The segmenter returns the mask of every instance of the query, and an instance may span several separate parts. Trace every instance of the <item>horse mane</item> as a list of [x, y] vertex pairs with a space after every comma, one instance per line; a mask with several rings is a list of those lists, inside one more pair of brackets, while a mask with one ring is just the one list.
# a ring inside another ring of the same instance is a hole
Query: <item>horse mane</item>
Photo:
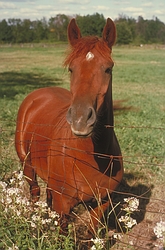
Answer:
[[74, 46], [70, 47], [69, 53], [66, 58], [64, 62], [64, 66], [66, 66], [70, 64], [75, 58], [82, 56], [86, 56], [86, 54], [90, 51], [91, 51], [95, 48], [101, 55], [103, 57], [108, 59], [112, 58], [110, 57], [111, 53], [111, 49], [108, 46], [106, 42], [102, 41], [104, 40], [95, 36], [87, 36], [89, 37], [84, 37], [80, 38]]

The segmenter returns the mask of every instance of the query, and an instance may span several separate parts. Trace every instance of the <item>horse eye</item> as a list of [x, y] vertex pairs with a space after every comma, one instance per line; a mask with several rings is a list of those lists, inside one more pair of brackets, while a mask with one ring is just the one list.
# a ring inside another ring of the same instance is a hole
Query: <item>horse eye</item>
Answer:
[[68, 68], [68, 70], [71, 74], [72, 73], [72, 69], [70, 68]]
[[112, 74], [112, 67], [111, 69], [110, 67], [106, 69], [105, 72], [105, 73], [110, 74]]

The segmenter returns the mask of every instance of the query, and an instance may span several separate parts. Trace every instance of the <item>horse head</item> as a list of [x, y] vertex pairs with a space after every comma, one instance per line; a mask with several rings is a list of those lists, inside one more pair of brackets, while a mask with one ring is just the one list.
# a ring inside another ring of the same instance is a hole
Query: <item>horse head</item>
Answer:
[[116, 37], [116, 29], [113, 21], [108, 18], [102, 33], [102, 38], [94, 37], [82, 37], [80, 30], [75, 21], [75, 19], [71, 20], [68, 27], [68, 39], [71, 46], [71, 52], [65, 61], [65, 65], [67, 65], [70, 72], [70, 89], [72, 96], [71, 104], [68, 110], [67, 115], [67, 122], [71, 125], [71, 129], [73, 133], [77, 136], [82, 137], [86, 137], [91, 136], [95, 125], [96, 124], [98, 111], [102, 105], [105, 100], [105, 97], [108, 91], [112, 81], [112, 75], [113, 61], [111, 57], [112, 46], [114, 45]]

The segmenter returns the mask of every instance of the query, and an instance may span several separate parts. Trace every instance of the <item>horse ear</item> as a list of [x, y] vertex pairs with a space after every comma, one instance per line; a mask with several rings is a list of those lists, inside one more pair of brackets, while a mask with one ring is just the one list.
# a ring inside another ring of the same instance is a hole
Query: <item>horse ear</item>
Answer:
[[103, 40], [107, 43], [109, 48], [112, 48], [113, 44], [114, 45], [116, 38], [116, 28], [114, 22], [109, 18], [108, 18], [105, 26], [103, 30], [103, 35], [102, 33]]
[[73, 46], [76, 44], [78, 39], [81, 38], [81, 33], [79, 28], [76, 23], [75, 19], [73, 18], [70, 22], [68, 26], [68, 37], [69, 43]]

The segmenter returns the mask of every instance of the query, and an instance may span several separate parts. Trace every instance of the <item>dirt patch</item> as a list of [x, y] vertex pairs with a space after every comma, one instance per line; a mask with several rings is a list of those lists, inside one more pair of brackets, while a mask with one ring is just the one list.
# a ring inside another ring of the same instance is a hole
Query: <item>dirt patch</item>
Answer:
[[119, 242], [115, 242], [117, 243], [112, 247], [112, 249], [127, 250], [125, 249], [142, 250], [146, 249], [159, 250], [163, 250], [162, 243], [159, 239], [157, 239], [154, 233], [154, 228], [158, 222], [163, 221], [165, 221], [165, 187], [164, 183], [158, 184], [160, 183], [155, 183], [155, 184], [154, 188], [152, 185], [151, 196], [143, 200], [141, 204], [146, 203], [146, 206], [143, 206], [140, 208], [139, 215], [142, 213], [144, 216], [144, 218], [138, 219], [138, 212], [135, 216], [136, 221], [137, 219], [138, 224], [129, 232], [125, 234], [122, 234], [122, 237]]

